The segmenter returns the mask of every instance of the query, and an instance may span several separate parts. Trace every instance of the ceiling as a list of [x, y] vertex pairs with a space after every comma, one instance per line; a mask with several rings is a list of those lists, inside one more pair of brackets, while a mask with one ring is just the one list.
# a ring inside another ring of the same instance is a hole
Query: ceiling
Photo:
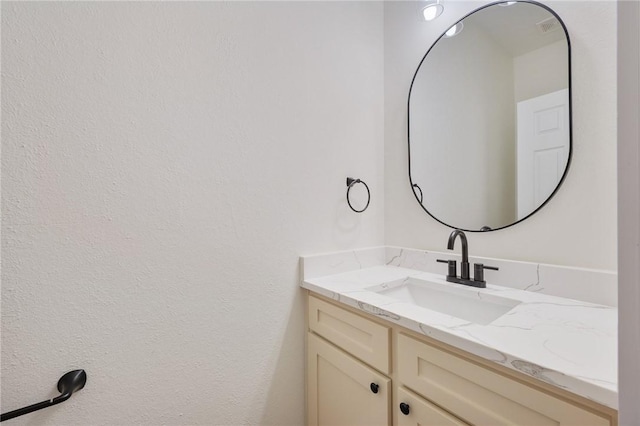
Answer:
[[464, 20], [465, 27], [473, 25], [478, 27], [497, 43], [514, 56], [518, 56], [556, 42], [565, 39], [565, 33], [557, 20], [550, 31], [543, 33], [536, 24], [549, 18], [556, 19], [553, 15], [543, 7], [528, 3], [520, 2], [510, 6], [491, 6], [474, 13]]

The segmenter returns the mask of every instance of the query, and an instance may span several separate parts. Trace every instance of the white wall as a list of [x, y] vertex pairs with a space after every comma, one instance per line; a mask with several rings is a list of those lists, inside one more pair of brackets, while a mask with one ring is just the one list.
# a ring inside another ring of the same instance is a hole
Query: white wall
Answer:
[[[2, 2], [2, 226], [2, 412], [55, 396], [58, 376], [75, 367], [88, 371], [88, 386], [64, 404], [15, 420], [12, 424], [303, 424], [304, 320], [298, 272], [298, 255], [383, 244], [383, 107], [382, 4], [362, 2], [141, 2]], [[352, 213], [345, 203], [345, 176], [364, 178], [372, 190], [371, 206], [363, 215]]]
[[514, 60], [514, 94], [516, 103], [525, 100], [540, 96], [567, 88], [568, 63], [567, 62], [567, 43], [563, 40], [515, 57]]
[[640, 389], [638, 385], [640, 381], [640, 367], [638, 363], [640, 356], [640, 286], [640, 126], [638, 120], [640, 112], [640, 3], [633, 1], [620, 1], [618, 5], [618, 125], [619, 132], [618, 151], [619, 165], [618, 170], [619, 250], [619, 392], [620, 426], [631, 426], [640, 424]]
[[[572, 163], [566, 180], [553, 199], [539, 212], [521, 224], [496, 232], [469, 235], [470, 252], [475, 255], [591, 268], [616, 269], [616, 46], [616, 2], [582, 1], [544, 2], [553, 8], [565, 22], [571, 38], [572, 54], [574, 149]], [[485, 2], [448, 2], [443, 16], [429, 23], [420, 22], [417, 3], [387, 2], [385, 7], [385, 238], [388, 245], [438, 250], [444, 249], [450, 229], [430, 218], [417, 203], [408, 182], [406, 130], [406, 103], [411, 78], [420, 60], [437, 36], [461, 17]]]
[[[481, 229], [484, 225], [496, 228], [516, 220], [515, 177], [515, 116], [513, 82], [513, 57], [473, 22], [467, 22], [462, 32], [454, 37], [441, 39], [424, 60], [413, 82], [410, 107], [411, 173], [413, 183], [418, 184], [423, 192], [425, 205], [431, 214], [446, 223], [467, 229]], [[414, 3], [406, 3], [411, 10]], [[477, 84], [481, 78], [484, 84]], [[440, 144], [432, 141], [446, 141]]]

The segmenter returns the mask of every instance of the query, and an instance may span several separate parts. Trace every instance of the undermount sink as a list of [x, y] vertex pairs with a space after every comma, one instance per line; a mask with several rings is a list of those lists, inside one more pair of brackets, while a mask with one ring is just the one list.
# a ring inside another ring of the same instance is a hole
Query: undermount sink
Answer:
[[402, 302], [408, 303], [482, 325], [488, 325], [522, 302], [502, 297], [454, 284], [446, 284], [415, 278], [409, 278], [402, 281], [398, 281], [366, 289]]

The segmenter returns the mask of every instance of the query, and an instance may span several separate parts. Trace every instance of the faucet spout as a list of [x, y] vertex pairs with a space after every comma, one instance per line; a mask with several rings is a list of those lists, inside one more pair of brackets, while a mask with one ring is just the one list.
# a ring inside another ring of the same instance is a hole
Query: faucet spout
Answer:
[[469, 279], [469, 271], [468, 248], [468, 244], [467, 239], [465, 234], [462, 230], [456, 229], [450, 235], [448, 241], [447, 248], [453, 251], [456, 238], [460, 237], [462, 248], [461, 275], [461, 279]]
[[468, 244], [467, 239], [465, 234], [462, 230], [456, 229], [450, 234], [447, 247], [449, 250], [453, 250], [456, 238], [459, 236], [461, 241], [462, 247], [462, 261], [468, 263]]
[[474, 263], [474, 279], [470, 279], [470, 268], [468, 254], [468, 244], [466, 236], [462, 230], [457, 229], [452, 231], [449, 237], [447, 247], [449, 250], [453, 250], [457, 238], [460, 237], [462, 248], [461, 275], [458, 278], [456, 271], [457, 260], [449, 260], [437, 259], [437, 262], [448, 263], [448, 269], [446, 281], [480, 288], [486, 288], [486, 282], [484, 279], [484, 269], [494, 270], [498, 270], [498, 267], [489, 266], [479, 263]]

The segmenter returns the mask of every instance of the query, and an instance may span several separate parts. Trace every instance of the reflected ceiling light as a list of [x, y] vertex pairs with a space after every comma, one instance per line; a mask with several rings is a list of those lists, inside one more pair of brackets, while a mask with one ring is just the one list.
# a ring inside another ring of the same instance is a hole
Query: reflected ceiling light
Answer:
[[445, 36], [448, 37], [452, 37], [458, 34], [462, 31], [464, 26], [462, 21], [461, 21], [454, 25], [445, 32]]
[[425, 21], [430, 21], [435, 19], [443, 13], [444, 8], [440, 1], [440, 0], [427, 4], [422, 10], [422, 13]]
[[500, 6], [505, 7], [510, 6], [517, 3], [517, 1], [506, 1], [508, 2], [499, 3], [498, 6]]

